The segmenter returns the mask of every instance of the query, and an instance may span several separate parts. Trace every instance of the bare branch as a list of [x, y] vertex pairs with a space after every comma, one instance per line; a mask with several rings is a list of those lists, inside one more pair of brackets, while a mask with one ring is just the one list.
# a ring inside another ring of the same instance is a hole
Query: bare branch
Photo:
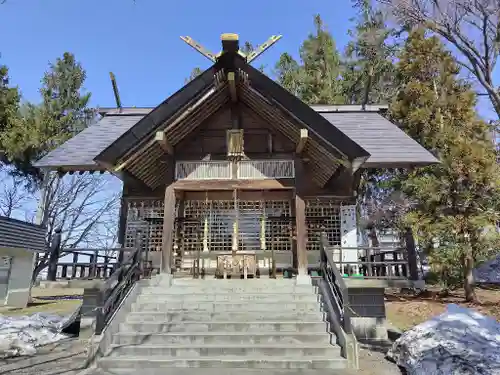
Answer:
[[[61, 257], [67, 254], [64, 250], [78, 247], [102, 249], [103, 254], [109, 249], [116, 246], [118, 219], [120, 182], [114, 177], [103, 175], [70, 175], [60, 178], [54, 174], [48, 178], [46, 200], [47, 205], [42, 221], [47, 227], [47, 246], [51, 243], [55, 229], [59, 227], [62, 228], [62, 246], [63, 250]], [[0, 190], [0, 214], [7, 216], [14, 215], [18, 218], [31, 217], [32, 222], [34, 209], [36, 205], [36, 195], [30, 194], [25, 188], [22, 181], [12, 180], [12, 184], [6, 184]], [[48, 252], [40, 254], [39, 263], [34, 271], [33, 279], [47, 266], [49, 255]]]
[[493, 80], [493, 74], [499, 54], [500, 36], [499, 32], [500, 26], [500, 1], [496, 0], [377, 0], [382, 4], [387, 5], [401, 24], [407, 27], [423, 26], [441, 37], [459, 52], [459, 64], [472, 74], [485, 89], [495, 110], [500, 118], [500, 93]]

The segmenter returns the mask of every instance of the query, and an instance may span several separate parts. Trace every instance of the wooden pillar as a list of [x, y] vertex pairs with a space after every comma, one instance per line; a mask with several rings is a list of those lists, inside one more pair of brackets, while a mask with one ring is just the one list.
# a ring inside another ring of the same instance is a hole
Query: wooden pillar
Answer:
[[307, 231], [305, 211], [304, 189], [306, 184], [304, 172], [304, 167], [302, 159], [299, 158], [295, 158], [295, 206], [296, 228], [296, 246], [298, 269], [297, 280], [297, 284], [306, 284], [310, 283], [310, 278], [308, 275], [307, 242]]
[[175, 210], [175, 203], [176, 201], [174, 187], [172, 183], [166, 187], [165, 193], [164, 208], [163, 239], [162, 242], [162, 268], [161, 272], [171, 274], [172, 270], [172, 260], [174, 232]]
[[[128, 201], [124, 197], [124, 193], [122, 190], [122, 196], [120, 202], [119, 220], [118, 225], [118, 239], [119, 247], [122, 248], [125, 246], [125, 240], [127, 220], [128, 210]], [[118, 254], [118, 258], [117, 260], [120, 265], [124, 261], [124, 252], [120, 251]]]

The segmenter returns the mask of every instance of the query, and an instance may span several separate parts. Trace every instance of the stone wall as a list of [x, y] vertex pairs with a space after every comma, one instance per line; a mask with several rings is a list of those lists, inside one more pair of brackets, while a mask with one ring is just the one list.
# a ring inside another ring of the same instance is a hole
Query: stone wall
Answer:
[[353, 288], [349, 287], [348, 292], [351, 311], [353, 329], [357, 339], [361, 341], [384, 340], [388, 339], [387, 333], [384, 288], [365, 287]]

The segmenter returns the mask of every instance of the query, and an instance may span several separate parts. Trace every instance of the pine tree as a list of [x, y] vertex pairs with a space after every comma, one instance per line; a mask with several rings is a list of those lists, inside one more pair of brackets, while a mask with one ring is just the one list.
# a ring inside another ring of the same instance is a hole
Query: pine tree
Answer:
[[197, 77], [203, 73], [203, 71], [201, 68], [197, 67], [194, 67], [189, 76], [185, 80], [185, 84], [186, 84], [193, 80]]
[[354, 6], [358, 12], [358, 16], [355, 20], [356, 24], [353, 30], [348, 31], [352, 39], [347, 45], [343, 63], [344, 67], [342, 75], [343, 92], [349, 104], [368, 104], [373, 103], [377, 104], [388, 103], [395, 93], [393, 82], [394, 66], [393, 61], [398, 47], [394, 40], [396, 35], [395, 30], [387, 26], [384, 14], [381, 10], [373, 7], [370, 0], [354, 0]]
[[301, 88], [303, 87], [301, 66], [299, 64], [291, 55], [285, 52], [286, 53], [281, 54], [279, 61], [276, 63], [275, 68], [274, 74], [276, 75], [276, 78], [280, 85], [291, 93], [298, 97], [301, 97]]
[[405, 221], [414, 228], [424, 243], [438, 243], [438, 248], [430, 255], [435, 264], [446, 265], [447, 274], [459, 268], [467, 302], [476, 300], [472, 273], [475, 263], [488, 256], [491, 238], [485, 234], [485, 229], [493, 228], [498, 219], [498, 199], [500, 192], [500, 174], [495, 151], [490, 138], [490, 130], [487, 124], [478, 119], [475, 108], [476, 98], [468, 83], [459, 78], [459, 67], [451, 54], [436, 37], [426, 37], [424, 30], [415, 30], [408, 36], [397, 67], [397, 84], [401, 87], [391, 107], [391, 118], [401, 124], [407, 133], [438, 156], [442, 164], [423, 168], [401, 175], [396, 184], [414, 204], [414, 209], [405, 216]]
[[[0, 134], [4, 133], [8, 129], [14, 126], [19, 120], [19, 111], [20, 95], [18, 89], [15, 87], [9, 87], [9, 81], [8, 68], [2, 65], [0, 68]], [[9, 161], [5, 154], [5, 146], [0, 142], [0, 149], [2, 153], [2, 162], [9, 163]]]
[[283, 53], [275, 67], [275, 74], [279, 83], [288, 90], [309, 104], [335, 104], [344, 103], [345, 99], [342, 93], [342, 86], [340, 80], [341, 67], [339, 51], [337, 51], [335, 42], [331, 34], [325, 27], [320, 15], [316, 15], [314, 19], [315, 33], [311, 33], [301, 46], [299, 52], [301, 63], [296, 62], [289, 54]]
[[95, 112], [88, 107], [91, 93], [82, 93], [86, 74], [82, 67], [70, 53], [65, 53], [62, 58], [58, 58], [55, 63], [49, 65], [49, 70], [43, 75], [41, 92], [43, 102], [39, 105], [27, 104], [20, 110], [20, 120], [8, 125], [0, 136], [0, 142], [8, 160], [15, 162], [18, 174], [31, 178], [34, 183], [40, 182], [41, 175], [37, 169], [33, 167], [32, 163], [88, 126], [95, 119]]

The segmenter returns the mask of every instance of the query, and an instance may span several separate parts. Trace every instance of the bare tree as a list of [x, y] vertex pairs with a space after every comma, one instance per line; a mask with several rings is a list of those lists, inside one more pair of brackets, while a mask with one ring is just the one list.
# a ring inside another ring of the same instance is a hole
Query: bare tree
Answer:
[[500, 96], [499, 87], [495, 85], [493, 74], [498, 58], [500, 43], [500, 0], [377, 0], [381, 3], [389, 6], [399, 22], [408, 27], [417, 26], [422, 26], [442, 37], [456, 49], [459, 55], [459, 63], [467, 72], [473, 76], [484, 89], [491, 102], [494, 109], [500, 119]]
[[17, 213], [22, 212], [25, 205], [30, 199], [29, 193], [24, 188], [23, 190], [24, 183], [21, 178], [9, 175], [7, 171], [2, 171], [3, 188], [0, 192], [0, 215], [7, 217], [14, 217]]
[[[44, 207], [41, 217], [40, 223], [48, 228], [46, 241], [48, 250], [56, 228], [62, 228], [61, 257], [67, 255], [69, 250], [77, 248], [102, 249], [105, 256], [107, 250], [115, 246], [117, 237], [118, 213], [119, 205], [118, 180], [112, 176], [100, 175], [67, 175], [61, 178], [52, 172], [46, 180], [46, 188]], [[33, 222], [35, 218], [33, 211], [37, 204], [37, 197], [26, 190], [22, 180], [7, 176], [8, 182], [0, 193], [0, 212], [5, 216], [19, 218], [26, 218]], [[33, 273], [33, 281], [48, 266], [49, 251], [39, 255], [39, 262]]]
[[[115, 245], [117, 234], [119, 195], [113, 187], [114, 177], [98, 175], [68, 175], [61, 178], [55, 174], [51, 174], [47, 182], [45, 198], [45, 210], [43, 214], [42, 224], [47, 226], [47, 246], [51, 243], [56, 228], [62, 228], [61, 252], [60, 257], [67, 255], [70, 250], [78, 248], [100, 249], [104, 252]], [[34, 281], [41, 271], [48, 266], [49, 251], [40, 255], [38, 264], [35, 268], [33, 274]]]

